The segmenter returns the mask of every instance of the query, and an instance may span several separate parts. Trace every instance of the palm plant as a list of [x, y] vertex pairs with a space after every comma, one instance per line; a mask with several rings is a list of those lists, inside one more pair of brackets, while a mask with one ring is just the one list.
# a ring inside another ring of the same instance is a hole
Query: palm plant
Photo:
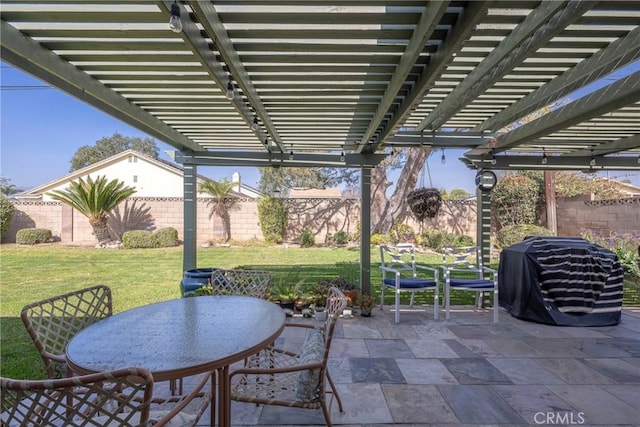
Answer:
[[211, 180], [203, 182], [200, 186], [200, 191], [208, 194], [213, 197], [210, 203], [212, 208], [209, 217], [212, 218], [214, 214], [219, 216], [221, 218], [223, 231], [223, 238], [226, 243], [231, 237], [229, 210], [237, 200], [228, 196], [236, 184], [225, 179], [219, 181]]
[[136, 192], [135, 188], [127, 186], [123, 182], [116, 179], [108, 181], [105, 176], [100, 176], [93, 180], [89, 175], [85, 181], [81, 178], [76, 181], [70, 182], [69, 188], [62, 190], [54, 190], [49, 193], [52, 198], [68, 205], [75, 209], [87, 217], [99, 244], [109, 243], [111, 239], [107, 224], [108, 214], [122, 201]]

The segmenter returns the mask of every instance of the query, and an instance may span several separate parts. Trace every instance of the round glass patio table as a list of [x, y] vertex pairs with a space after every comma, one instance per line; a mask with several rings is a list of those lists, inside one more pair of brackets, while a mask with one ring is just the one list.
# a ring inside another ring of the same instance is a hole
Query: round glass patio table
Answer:
[[131, 309], [106, 318], [86, 328], [69, 341], [66, 352], [68, 363], [73, 371], [82, 374], [116, 369], [133, 366], [151, 370], [155, 381], [174, 380], [201, 373], [218, 371], [218, 412], [220, 426], [230, 426], [230, 398], [229, 365], [261, 350], [274, 341], [284, 328], [285, 316], [283, 310], [274, 303], [256, 298], [240, 296], [202, 296], [165, 301]]

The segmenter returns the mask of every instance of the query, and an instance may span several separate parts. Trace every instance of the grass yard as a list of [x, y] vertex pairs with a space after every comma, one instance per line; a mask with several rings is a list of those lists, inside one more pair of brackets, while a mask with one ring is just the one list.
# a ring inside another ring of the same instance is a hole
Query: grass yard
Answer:
[[[29, 247], [12, 245], [1, 245], [0, 253], [0, 375], [17, 378], [44, 378], [45, 374], [40, 358], [20, 319], [20, 312], [23, 306], [34, 301], [97, 284], [104, 284], [112, 289], [115, 313], [146, 304], [180, 297], [179, 283], [182, 278], [182, 248], [123, 250], [102, 250], [89, 247], [72, 247], [57, 245], [41, 245]], [[228, 268], [241, 266], [272, 271], [272, 284], [287, 282], [313, 284], [322, 279], [341, 275], [359, 281], [359, 248], [293, 248], [256, 246], [251, 247], [199, 249], [197, 266]], [[380, 279], [378, 248], [372, 248], [371, 281], [374, 294], [379, 297]], [[637, 283], [625, 282], [625, 305], [640, 305], [640, 287]], [[453, 292], [451, 304], [473, 304], [473, 294], [468, 292]], [[417, 261], [435, 267], [440, 265], [439, 255], [417, 254]], [[423, 292], [418, 298], [418, 303], [427, 302]], [[387, 303], [392, 304], [392, 294], [387, 294]]]

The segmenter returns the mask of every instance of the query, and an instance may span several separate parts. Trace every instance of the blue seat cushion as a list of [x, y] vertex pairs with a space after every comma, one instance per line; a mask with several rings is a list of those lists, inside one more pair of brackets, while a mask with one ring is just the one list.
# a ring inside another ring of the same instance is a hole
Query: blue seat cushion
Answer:
[[451, 278], [450, 281], [450, 287], [462, 288], [475, 289], [494, 289], [494, 282], [480, 279], [455, 279]]
[[[428, 280], [417, 278], [400, 278], [400, 289], [414, 289], [421, 288], [436, 287], [436, 282], [432, 280]], [[395, 279], [385, 279], [384, 282], [385, 285], [395, 288]]]

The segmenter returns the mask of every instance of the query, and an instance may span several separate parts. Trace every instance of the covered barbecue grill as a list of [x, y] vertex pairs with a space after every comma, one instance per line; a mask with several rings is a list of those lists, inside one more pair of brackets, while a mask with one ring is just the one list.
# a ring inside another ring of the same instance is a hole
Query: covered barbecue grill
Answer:
[[620, 319], [623, 293], [623, 270], [615, 253], [611, 251], [580, 238], [552, 237], [531, 237], [503, 250], [500, 257], [499, 276], [499, 304], [515, 317], [546, 324], [568, 326], [604, 326], [618, 324]]

